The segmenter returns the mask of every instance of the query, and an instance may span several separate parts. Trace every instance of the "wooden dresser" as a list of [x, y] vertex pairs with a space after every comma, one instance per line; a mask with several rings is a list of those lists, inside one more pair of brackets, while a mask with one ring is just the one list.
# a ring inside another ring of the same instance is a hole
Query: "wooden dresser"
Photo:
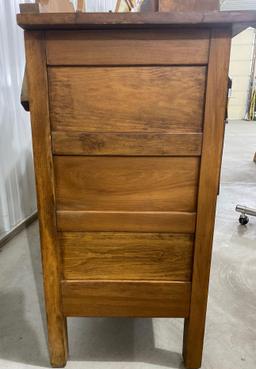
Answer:
[[65, 366], [67, 358], [66, 316], [102, 317], [183, 317], [185, 321], [183, 354], [186, 368], [197, 368], [201, 365], [216, 199], [218, 190], [224, 129], [230, 45], [233, 24], [240, 22], [243, 28], [256, 21], [256, 12], [210, 13], [100, 14], [18, 14], [18, 24], [26, 30], [25, 35], [35, 166], [38, 200], [50, 356], [53, 367]]

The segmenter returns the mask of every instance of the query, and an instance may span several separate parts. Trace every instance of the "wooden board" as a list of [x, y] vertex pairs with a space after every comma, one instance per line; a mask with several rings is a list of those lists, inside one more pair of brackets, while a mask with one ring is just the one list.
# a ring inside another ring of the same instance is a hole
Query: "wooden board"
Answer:
[[140, 133], [96, 133], [57, 131], [52, 131], [52, 137], [53, 153], [60, 155], [107, 155], [138, 156], [201, 156], [202, 138], [202, 133], [172, 134]]
[[71, 13], [75, 11], [72, 1], [68, 0], [36, 0], [37, 3], [39, 3], [40, 11], [42, 13], [57, 13], [61, 12], [66, 13], [72, 12]]
[[219, 10], [220, 6], [220, 0], [159, 0], [159, 11], [162, 12], [173, 12], [194, 11], [198, 12], [215, 10]]
[[121, 67], [112, 68], [52, 67], [48, 69], [50, 96], [51, 123], [53, 130], [97, 132], [176, 132], [202, 132], [202, 127], [206, 72], [206, 67]]
[[[235, 23], [241, 23], [245, 29], [256, 24], [256, 11], [251, 10], [249, 11], [235, 11], [231, 12], [223, 11], [197, 12], [170, 12], [166, 13], [162, 12], [128, 13], [92, 13], [60, 14], [18, 14], [17, 17], [18, 24], [25, 29], [62, 29], [96, 29], [109, 29], [118, 28], [123, 30], [123, 28], [139, 28], [143, 29], [148, 28], [161, 28], [165, 26], [175, 27], [180, 26], [183, 28], [187, 26], [197, 27], [206, 26], [216, 27], [221, 26], [231, 26]], [[190, 30], [194, 33], [194, 28]]]
[[54, 31], [47, 33], [47, 64], [52, 65], [148, 65], [195, 64], [208, 64], [209, 40], [209, 30], [205, 29], [199, 30], [195, 30], [192, 34], [190, 29], [176, 30], [164, 30], [123, 30], [119, 33], [112, 30], [106, 30], [103, 32], [99, 30], [91, 31], [82, 31], [73, 33], [65, 31], [58, 32]]
[[82, 231], [123, 232], [161, 232], [184, 233], [195, 233], [196, 213], [190, 212], [126, 212], [118, 211], [114, 212], [108, 211], [57, 211], [57, 226], [60, 231]]
[[187, 317], [189, 312], [191, 286], [190, 282], [156, 282], [134, 281], [71, 281], [67, 280], [62, 282], [63, 312], [67, 316], [78, 316], [105, 317], [109, 316], [116, 317]]
[[91, 280], [148, 280], [191, 281], [192, 263], [194, 236], [192, 235], [146, 233], [142, 234], [138, 233], [84, 233], [75, 232], [60, 234], [59, 240], [62, 251], [63, 261], [63, 275], [64, 279]]
[[197, 198], [197, 186], [200, 162], [198, 158], [146, 157], [83, 157], [54, 156], [57, 210], [72, 210], [131, 211], [195, 211]]

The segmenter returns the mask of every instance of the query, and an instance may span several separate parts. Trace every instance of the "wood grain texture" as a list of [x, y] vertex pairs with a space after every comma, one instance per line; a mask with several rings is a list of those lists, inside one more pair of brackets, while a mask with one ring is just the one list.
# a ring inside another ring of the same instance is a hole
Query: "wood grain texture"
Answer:
[[61, 13], [59, 12], [66, 13], [71, 13], [75, 11], [74, 6], [72, 2], [68, 0], [36, 0], [36, 3], [38, 3], [40, 8], [40, 12], [43, 13]]
[[162, 12], [128, 13], [100, 13], [56, 14], [17, 14], [17, 21], [20, 26], [25, 29], [64, 29], [68, 30], [77, 29], [107, 29], [140, 28], [159, 28], [165, 26], [177, 27], [178, 26], [191, 26], [195, 28], [199, 26], [208, 26], [215, 27], [235, 24], [236, 23], [243, 23], [245, 29], [256, 24], [256, 11], [251, 10], [249, 11], [235, 11], [231, 12], [223, 11], [197, 12], [170, 12], [166, 13]]
[[63, 258], [63, 279], [74, 280], [72, 279], [83, 280], [157, 280], [174, 281], [191, 281], [192, 262], [193, 250], [194, 236], [192, 235], [146, 233], [142, 234], [138, 233], [84, 233], [75, 232], [71, 233], [62, 233], [59, 237]]
[[57, 211], [57, 226], [60, 231], [80, 231], [125, 232], [161, 232], [184, 233], [195, 233], [196, 213], [188, 212], [132, 212], [90, 211]]
[[25, 35], [27, 61], [27, 66], [28, 86], [30, 98], [30, 107], [32, 122], [33, 148], [37, 190], [37, 197], [40, 229], [41, 247], [44, 276], [44, 283], [45, 299], [48, 327], [48, 340], [51, 363], [56, 367], [65, 365], [68, 351], [67, 346], [66, 320], [62, 312], [62, 306], [60, 286], [61, 272], [61, 261], [57, 238], [55, 208], [54, 203], [55, 197], [53, 179], [53, 168], [51, 148], [47, 80], [44, 37], [43, 34], [30, 32]]
[[49, 65], [113, 65], [117, 66], [122, 65], [151, 65], [155, 64], [159, 65], [184, 64], [208, 64], [209, 40], [210, 34], [208, 29], [196, 30], [192, 33], [189, 29], [179, 30], [135, 30], [122, 30], [122, 32], [118, 32], [111, 30], [99, 31], [101, 30], [72, 32], [64, 31], [53, 31], [47, 33], [47, 61]]
[[190, 314], [185, 324], [183, 353], [186, 367], [191, 368], [199, 368], [201, 364], [206, 313], [211, 255], [215, 216], [216, 201], [218, 189], [218, 176], [221, 163], [221, 157], [224, 126], [228, 80], [228, 73], [231, 35], [229, 29], [215, 29], [212, 34], [206, 100], [203, 147], [199, 187], [198, 210], [195, 245], [195, 251], [193, 273], [191, 307]]
[[176, 132], [202, 132], [202, 127], [206, 72], [206, 67], [118, 67], [114, 68], [50, 67], [48, 71], [49, 79], [51, 122], [52, 130], [62, 130], [94, 132]]
[[199, 158], [149, 157], [93, 157], [55, 156], [54, 160], [55, 174], [57, 210], [80, 210], [133, 211], [195, 211], [197, 199], [197, 188], [200, 162]]
[[218, 0], [159, 0], [159, 11], [162, 12], [186, 12], [193, 11], [198, 12], [215, 10], [219, 10], [220, 6], [220, 1]]
[[189, 310], [191, 287], [190, 282], [171, 282], [121, 281], [71, 281], [67, 280], [62, 282], [63, 309], [66, 316], [117, 317], [184, 317], [188, 316]]
[[61, 131], [52, 131], [52, 142], [54, 154], [61, 155], [103, 155], [140, 156], [200, 156], [202, 145], [202, 133], [174, 134], [138, 133], [94, 133]]

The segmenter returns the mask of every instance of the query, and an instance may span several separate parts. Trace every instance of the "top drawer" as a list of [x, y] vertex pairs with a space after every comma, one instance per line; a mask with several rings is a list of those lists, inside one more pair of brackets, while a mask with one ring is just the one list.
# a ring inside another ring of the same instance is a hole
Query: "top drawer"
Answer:
[[178, 30], [172, 29], [156, 30], [122, 30], [122, 33], [118, 30], [70, 31], [56, 31], [48, 32], [46, 36], [46, 45], [47, 61], [48, 65], [155, 65], [203, 65], [208, 64], [209, 44], [209, 30], [205, 29], [199, 30], [182, 29]]

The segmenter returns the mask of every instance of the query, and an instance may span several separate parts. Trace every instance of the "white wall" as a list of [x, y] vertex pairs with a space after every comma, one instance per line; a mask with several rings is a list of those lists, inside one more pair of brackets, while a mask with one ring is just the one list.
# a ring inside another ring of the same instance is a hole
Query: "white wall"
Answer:
[[245, 116], [249, 92], [253, 57], [253, 53], [255, 38], [255, 30], [251, 28], [244, 31], [235, 37], [232, 42], [230, 67], [229, 74], [233, 80], [232, 93], [229, 104], [229, 119], [243, 119]]
[[220, 2], [221, 6], [221, 10], [241, 10], [252, 9], [256, 9], [256, 0], [221, 0]]
[[[249, 29], [234, 37], [232, 42], [231, 53], [230, 71], [229, 73], [233, 80], [233, 88], [232, 95], [229, 106], [229, 119], [242, 119], [245, 117], [246, 107], [250, 82], [250, 78], [254, 43], [255, 37], [255, 30]], [[221, 0], [221, 10], [256, 10], [256, 0]]]

